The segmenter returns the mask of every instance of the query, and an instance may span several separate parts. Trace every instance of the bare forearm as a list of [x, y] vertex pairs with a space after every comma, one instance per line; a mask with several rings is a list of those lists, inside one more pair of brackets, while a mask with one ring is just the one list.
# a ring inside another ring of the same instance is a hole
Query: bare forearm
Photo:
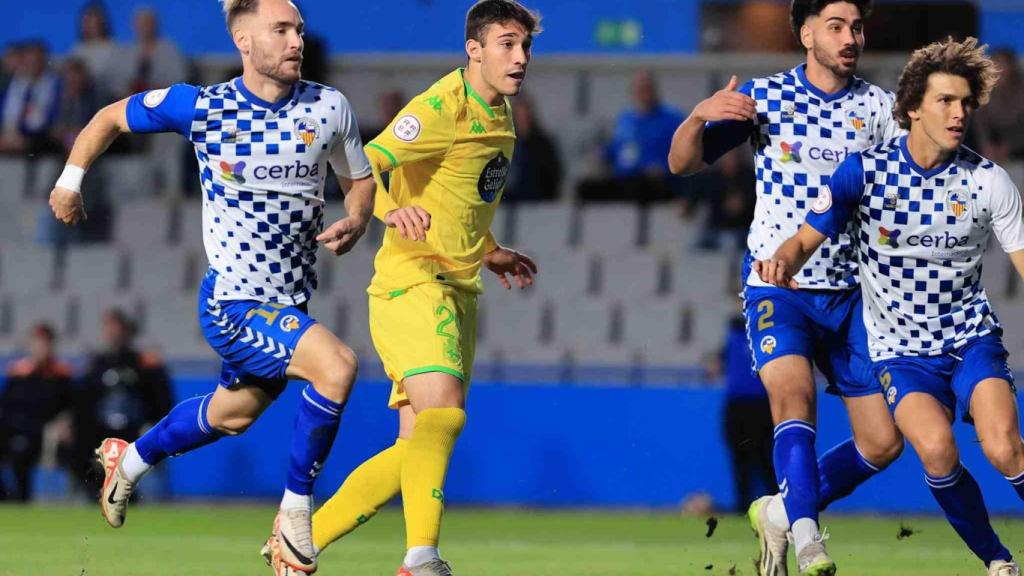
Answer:
[[1024, 280], [1024, 250], [1018, 250], [1008, 254], [1009, 257], [1020, 277]]
[[352, 217], [356, 217], [365, 222], [369, 220], [373, 213], [374, 209], [374, 200], [376, 189], [375, 179], [371, 177], [368, 177], [353, 181], [345, 196], [345, 205], [348, 216]]
[[129, 132], [125, 115], [126, 101], [122, 101], [110, 105], [99, 111], [79, 134], [75, 141], [67, 162], [72, 165], [87, 169], [100, 157], [120, 134]]
[[775, 252], [773, 259], [785, 263], [787, 272], [793, 277], [797, 274], [811, 257], [821, 244], [825, 241], [827, 237], [805, 222], [796, 234], [785, 241]]
[[674, 133], [668, 158], [669, 170], [674, 174], [690, 175], [704, 168], [703, 156], [703, 144], [702, 139], [706, 123], [691, 114], [677, 129]]

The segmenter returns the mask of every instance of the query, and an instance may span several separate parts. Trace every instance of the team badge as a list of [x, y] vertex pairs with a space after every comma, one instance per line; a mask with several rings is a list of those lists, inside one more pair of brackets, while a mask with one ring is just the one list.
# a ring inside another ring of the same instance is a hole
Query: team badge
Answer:
[[898, 209], [899, 205], [899, 193], [896, 191], [889, 191], [885, 193], [883, 204], [883, 209], [892, 210]]
[[886, 393], [886, 400], [889, 405], [894, 405], [896, 400], [897, 394], [898, 394], [896, 386], [890, 386]]
[[819, 191], [818, 196], [812, 204], [811, 207], [812, 212], [818, 214], [822, 214], [828, 211], [832, 205], [832, 198], [830, 190], [828, 186], [823, 186]]
[[160, 105], [165, 99], [169, 92], [169, 88], [165, 88], [163, 89], [150, 91], [143, 97], [143, 104], [148, 108], [153, 109]]
[[309, 117], [303, 117], [294, 121], [294, 134], [307, 146], [311, 146], [320, 134], [320, 127], [314, 119]]
[[851, 110], [848, 114], [848, 120], [850, 124], [855, 130], [859, 130], [863, 129], [867, 125], [863, 116], [858, 115], [856, 111]]
[[949, 211], [954, 215], [957, 220], [963, 220], [967, 215], [969, 210], [967, 192], [966, 190], [952, 190], [947, 193], [946, 202]]
[[789, 118], [794, 118], [796, 111], [795, 105], [789, 103], [783, 110], [782, 117]]
[[416, 140], [420, 134], [422, 127], [420, 120], [415, 115], [407, 114], [397, 119], [394, 124], [393, 133], [396, 138], [405, 142], [412, 142]]
[[762, 352], [766, 354], [772, 354], [777, 345], [777, 342], [774, 336], [766, 335], [761, 340], [759, 345]]
[[280, 322], [280, 329], [286, 333], [288, 333], [295, 330], [299, 328], [300, 323], [298, 318], [294, 315], [286, 315]]

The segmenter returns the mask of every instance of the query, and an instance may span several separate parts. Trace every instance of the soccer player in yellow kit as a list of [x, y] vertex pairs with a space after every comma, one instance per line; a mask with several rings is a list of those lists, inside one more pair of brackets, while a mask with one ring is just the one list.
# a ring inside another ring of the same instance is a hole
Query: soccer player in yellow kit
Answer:
[[[389, 226], [375, 261], [375, 275], [368, 290], [370, 327], [374, 345], [393, 384], [389, 407], [398, 411], [401, 425], [396, 443], [363, 463], [350, 474], [336, 494], [313, 516], [313, 540], [317, 551], [369, 520], [383, 505], [401, 491], [407, 532], [407, 553], [397, 576], [450, 576], [452, 568], [440, 558], [437, 547], [444, 504], [443, 487], [451, 453], [466, 420], [465, 403], [475, 348], [477, 297], [482, 291], [481, 264], [497, 274], [505, 288], [530, 286], [537, 267], [529, 257], [498, 245], [489, 230], [509, 169], [516, 137], [508, 97], [519, 93], [529, 63], [533, 36], [540, 32], [539, 16], [513, 0], [480, 0], [468, 11], [466, 23], [467, 67], [455, 70], [413, 99], [380, 135], [364, 147], [376, 176], [390, 172], [388, 185], [379, 187], [374, 214]], [[272, 538], [264, 552], [280, 575], [288, 568], [277, 563]]]

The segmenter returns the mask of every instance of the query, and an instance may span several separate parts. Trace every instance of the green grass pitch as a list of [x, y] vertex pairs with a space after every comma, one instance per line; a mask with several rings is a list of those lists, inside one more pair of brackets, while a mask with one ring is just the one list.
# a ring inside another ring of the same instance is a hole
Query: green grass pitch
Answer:
[[[441, 549], [459, 576], [643, 576], [754, 575], [753, 560], [757, 548], [744, 517], [722, 516], [711, 538], [705, 519], [679, 517], [662, 513], [501, 510], [453, 509], [447, 512]], [[138, 506], [131, 509], [125, 527], [116, 531], [107, 527], [94, 506], [0, 506], [0, 576], [150, 576], [163, 575], [230, 576], [271, 575], [256, 554], [272, 523], [273, 506]], [[901, 520], [914, 534], [898, 540], [901, 519], [831, 515], [822, 518], [832, 536], [829, 548], [843, 576], [982, 576], [986, 572], [941, 518], [910, 518]], [[327, 550], [321, 557], [320, 576], [389, 576], [395, 573], [404, 549], [403, 522], [399, 509], [389, 508], [368, 524]], [[1024, 556], [1024, 521], [998, 518], [993, 521], [1003, 540], [1015, 553]]]

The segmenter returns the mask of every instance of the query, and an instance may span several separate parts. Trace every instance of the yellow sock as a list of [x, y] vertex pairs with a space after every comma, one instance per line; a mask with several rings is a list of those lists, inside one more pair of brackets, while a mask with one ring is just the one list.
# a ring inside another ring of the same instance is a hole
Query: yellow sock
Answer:
[[456, 441], [464, 426], [466, 418], [465, 410], [457, 408], [426, 409], [418, 413], [401, 471], [401, 486], [407, 535], [407, 547], [424, 546], [438, 546], [441, 520], [444, 508], [444, 497], [443, 488], [450, 458]]
[[402, 463], [409, 442], [399, 438], [395, 444], [372, 457], [351, 472], [337, 492], [314, 514], [312, 521], [313, 542], [317, 549], [321, 550], [366, 522], [375, 515], [380, 508], [400, 492]]

